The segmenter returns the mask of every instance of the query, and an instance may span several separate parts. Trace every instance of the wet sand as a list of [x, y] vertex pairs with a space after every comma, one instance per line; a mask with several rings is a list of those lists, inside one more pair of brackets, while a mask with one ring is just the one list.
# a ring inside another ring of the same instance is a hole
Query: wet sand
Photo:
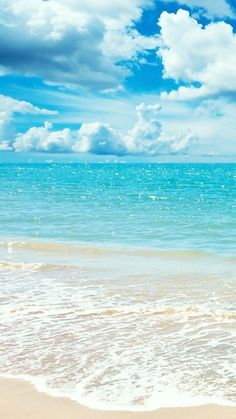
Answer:
[[5, 419], [84, 419], [236, 419], [236, 408], [232, 407], [212, 406], [205, 406], [186, 408], [180, 408], [162, 409], [152, 412], [142, 412], [138, 413], [122, 412], [110, 412], [98, 411], [86, 408], [68, 399], [52, 397], [44, 393], [39, 392], [30, 384], [23, 381], [1, 378], [0, 381], [0, 418]]

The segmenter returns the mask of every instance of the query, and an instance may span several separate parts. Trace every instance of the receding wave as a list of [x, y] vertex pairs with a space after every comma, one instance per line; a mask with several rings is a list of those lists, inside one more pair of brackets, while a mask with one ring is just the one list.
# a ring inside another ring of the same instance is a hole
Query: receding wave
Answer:
[[[209, 251], [197, 249], [170, 249], [172, 250], [167, 249], [145, 248], [128, 246], [114, 245], [115, 246], [107, 245], [70, 242], [59, 242], [41, 241], [19, 240], [13, 241], [7, 240], [0, 242], [0, 248], [8, 250], [8, 252], [15, 250], [22, 250], [40, 252], [50, 252], [71, 254], [94, 255], [107, 255], [111, 254], [124, 255], [124, 254], [134, 256], [153, 257], [158, 256], [163, 258], [184, 259], [192, 260], [193, 259], [206, 258], [212, 255]], [[228, 260], [233, 262], [236, 261], [236, 257], [232, 256], [227, 256]]]
[[0, 260], [0, 271], [25, 271], [23, 272], [38, 271], [44, 272], [66, 269], [67, 265], [60, 264], [40, 263], [16, 262], [10, 261]]
[[172, 306], [154, 307], [150, 308], [145, 306], [146, 307], [133, 307], [131, 306], [125, 307], [98, 308], [100, 309], [78, 311], [76, 315], [86, 317], [93, 316], [97, 316], [102, 317], [130, 315], [146, 316], [159, 315], [170, 316], [183, 315], [196, 316], [200, 316], [208, 318], [229, 319], [236, 319], [236, 311], [232, 310], [226, 310], [205, 308], [201, 306], [193, 305], [194, 306], [188, 305], [190, 306]]
[[12, 271], [12, 270], [16, 271], [27, 270], [32, 270], [32, 271], [36, 270], [40, 270], [43, 266], [42, 264], [36, 263], [30, 263], [16, 262], [0, 261], [0, 270], [8, 270]]

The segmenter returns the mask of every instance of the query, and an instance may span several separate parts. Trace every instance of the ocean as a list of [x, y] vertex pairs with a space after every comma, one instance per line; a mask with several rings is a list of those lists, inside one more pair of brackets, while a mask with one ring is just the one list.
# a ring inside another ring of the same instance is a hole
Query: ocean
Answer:
[[0, 164], [0, 375], [28, 379], [39, 389], [55, 395], [65, 396], [91, 407], [116, 410], [153, 410], [160, 407], [187, 406], [210, 403], [236, 406], [236, 264], [235, 243], [236, 221], [236, 164], [72, 164]]

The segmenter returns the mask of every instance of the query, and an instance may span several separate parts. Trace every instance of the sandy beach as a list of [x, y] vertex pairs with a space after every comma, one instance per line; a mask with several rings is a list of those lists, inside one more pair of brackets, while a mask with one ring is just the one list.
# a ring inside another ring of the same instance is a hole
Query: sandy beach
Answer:
[[38, 392], [32, 385], [26, 382], [2, 378], [0, 380], [0, 391], [1, 395], [0, 402], [0, 417], [4, 419], [76, 419], [80, 418], [87, 419], [177, 419], [235, 419], [236, 415], [236, 408], [217, 406], [205, 406], [186, 408], [161, 409], [153, 412], [142, 412], [138, 413], [122, 412], [110, 412], [98, 411], [86, 408], [68, 399], [52, 397], [46, 394]]

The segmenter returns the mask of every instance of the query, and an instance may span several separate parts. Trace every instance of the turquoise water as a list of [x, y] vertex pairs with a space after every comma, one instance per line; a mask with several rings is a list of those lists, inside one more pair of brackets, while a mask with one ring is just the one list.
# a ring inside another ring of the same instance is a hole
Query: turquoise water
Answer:
[[116, 410], [151, 410], [162, 407], [195, 405], [213, 403], [236, 406], [236, 307], [235, 208], [236, 164], [182, 164], [174, 165], [141, 164], [2, 164], [0, 170], [0, 374], [29, 380], [39, 389], [54, 395], [65, 396], [91, 407]]
[[119, 164], [3, 164], [0, 168], [1, 189], [0, 194], [0, 234], [3, 236], [40, 238], [44, 239], [113, 244], [118, 245], [130, 245], [169, 249], [201, 249], [233, 253], [235, 246], [236, 202], [236, 165], [230, 164]]

